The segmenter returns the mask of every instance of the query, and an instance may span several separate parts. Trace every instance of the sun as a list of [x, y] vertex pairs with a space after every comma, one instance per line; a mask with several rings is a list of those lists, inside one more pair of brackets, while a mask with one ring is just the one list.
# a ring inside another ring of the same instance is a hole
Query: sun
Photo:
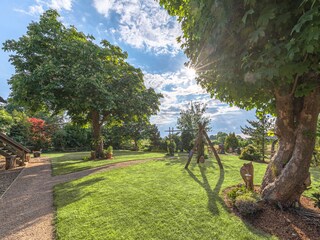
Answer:
[[186, 67], [186, 72], [189, 77], [195, 78], [197, 74], [196, 75], [196, 70], [194, 68], [190, 67]]

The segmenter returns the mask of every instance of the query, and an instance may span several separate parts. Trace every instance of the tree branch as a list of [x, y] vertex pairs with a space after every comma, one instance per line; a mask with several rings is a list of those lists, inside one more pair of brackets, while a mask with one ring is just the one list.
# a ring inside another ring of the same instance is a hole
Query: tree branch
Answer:
[[[298, 75], [297, 73], [294, 81], [293, 87], [290, 94], [292, 96], [294, 93], [296, 89], [298, 81], [299, 76]], [[308, 55], [306, 54], [302, 63], [304, 63], [306, 60]]]

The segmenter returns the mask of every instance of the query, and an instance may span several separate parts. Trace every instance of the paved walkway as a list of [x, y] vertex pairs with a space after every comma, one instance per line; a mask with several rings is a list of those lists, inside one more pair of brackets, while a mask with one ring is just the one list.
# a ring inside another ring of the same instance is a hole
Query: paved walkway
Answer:
[[54, 239], [54, 234], [53, 221], [54, 217], [53, 196], [53, 189], [54, 185], [65, 182], [81, 178], [90, 174], [102, 171], [110, 170], [116, 168], [123, 167], [148, 161], [149, 160], [141, 160], [117, 163], [65, 175], [51, 177], [51, 166], [50, 161], [46, 160], [36, 163], [29, 163], [27, 167], [23, 170], [0, 200], [0, 239], [7, 240], [50, 240]]

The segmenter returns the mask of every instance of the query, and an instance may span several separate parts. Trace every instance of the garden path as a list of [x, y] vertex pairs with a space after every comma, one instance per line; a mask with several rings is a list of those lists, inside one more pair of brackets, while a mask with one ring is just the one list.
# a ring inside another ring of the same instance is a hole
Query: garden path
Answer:
[[54, 185], [81, 178], [97, 172], [110, 170], [116, 168], [124, 167], [148, 161], [153, 159], [138, 160], [127, 162], [121, 162], [69, 174], [57, 176], [51, 176], [51, 164], [49, 159], [42, 158], [38, 161], [30, 162], [23, 170], [5, 193], [0, 200], [0, 239], [7, 240], [50, 240], [54, 239], [54, 221], [53, 190]]

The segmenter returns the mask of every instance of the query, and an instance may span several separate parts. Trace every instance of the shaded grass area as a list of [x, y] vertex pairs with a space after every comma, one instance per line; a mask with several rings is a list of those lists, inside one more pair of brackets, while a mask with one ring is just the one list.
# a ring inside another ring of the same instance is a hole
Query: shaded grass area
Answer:
[[[183, 168], [187, 158], [158, 160], [123, 168], [96, 174], [71, 182], [56, 186], [54, 194], [54, 202], [57, 209], [56, 222], [56, 235], [58, 239], [172, 239], [176, 240], [183, 239], [277, 239], [255, 230], [244, 223], [237, 217], [229, 213], [219, 193], [225, 188], [242, 182], [239, 169], [244, 162], [235, 156], [221, 156], [225, 170], [221, 172], [213, 159], [199, 166], [192, 161], [188, 171]], [[255, 171], [255, 182], [260, 183], [267, 165], [254, 163]]]
[[85, 157], [90, 158], [90, 152], [84, 152], [62, 153], [50, 153], [44, 154], [41, 156], [50, 158], [52, 162], [52, 175], [60, 175], [74, 172], [97, 167], [113, 163], [128, 161], [137, 160], [141, 160], [153, 158], [161, 158], [165, 157], [165, 153], [152, 152], [148, 152], [122, 151], [118, 151], [114, 151], [114, 158], [110, 160], [105, 159], [101, 160], [84, 160]]

